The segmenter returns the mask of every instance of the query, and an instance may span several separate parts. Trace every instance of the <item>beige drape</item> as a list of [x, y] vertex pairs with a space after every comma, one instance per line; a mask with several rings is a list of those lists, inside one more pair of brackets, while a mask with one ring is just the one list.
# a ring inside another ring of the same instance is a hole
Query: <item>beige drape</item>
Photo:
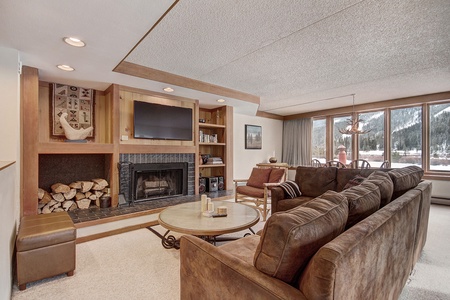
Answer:
[[300, 119], [296, 119], [292, 120], [284, 121], [283, 126], [283, 138], [282, 157], [282, 161], [287, 163], [291, 166], [308, 165], [310, 164], [312, 156], [311, 151], [312, 129], [312, 118], [304, 118]]

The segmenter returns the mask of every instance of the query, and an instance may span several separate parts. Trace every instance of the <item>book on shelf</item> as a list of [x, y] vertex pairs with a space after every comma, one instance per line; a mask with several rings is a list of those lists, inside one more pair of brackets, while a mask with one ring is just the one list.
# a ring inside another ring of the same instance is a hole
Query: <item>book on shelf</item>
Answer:
[[223, 164], [222, 158], [220, 157], [210, 157], [209, 159], [208, 157], [207, 164]]

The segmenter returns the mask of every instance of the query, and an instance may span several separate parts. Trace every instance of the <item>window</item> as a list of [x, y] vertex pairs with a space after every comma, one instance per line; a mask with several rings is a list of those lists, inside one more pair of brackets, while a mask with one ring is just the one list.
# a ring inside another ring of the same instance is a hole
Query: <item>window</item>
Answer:
[[326, 161], [326, 119], [314, 119], [313, 122], [312, 146], [312, 158], [314, 159], [318, 159], [321, 163], [325, 163]]
[[366, 160], [370, 163], [371, 167], [380, 167], [384, 160], [385, 160], [384, 155], [385, 146], [384, 143], [384, 132], [385, 128], [384, 123], [385, 116], [384, 111], [376, 111], [378, 112], [361, 113], [358, 115], [359, 119], [363, 120], [364, 125], [363, 130], [370, 130], [368, 133], [362, 134], [358, 136], [359, 141], [358, 150], [358, 158]]
[[421, 107], [408, 107], [410, 108], [392, 109], [390, 121], [391, 127], [391, 167], [398, 168], [410, 165], [415, 165], [422, 166], [422, 111]]
[[438, 171], [450, 171], [449, 160], [450, 162], [450, 102], [445, 104], [429, 105], [429, 142], [430, 150], [429, 157], [430, 165], [428, 169]]
[[352, 135], [348, 135], [340, 133], [338, 129], [344, 129], [348, 126], [347, 122], [350, 116], [344, 116], [342, 117], [334, 117], [333, 120], [333, 160], [339, 160], [339, 152], [338, 147], [343, 146], [345, 147], [346, 155], [346, 164], [351, 163], [352, 159]]

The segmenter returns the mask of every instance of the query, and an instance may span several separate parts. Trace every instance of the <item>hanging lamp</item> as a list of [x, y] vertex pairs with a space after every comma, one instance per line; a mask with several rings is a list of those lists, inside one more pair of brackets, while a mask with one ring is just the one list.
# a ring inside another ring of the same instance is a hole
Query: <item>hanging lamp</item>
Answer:
[[355, 94], [352, 94], [353, 100], [352, 113], [352, 117], [346, 120], [347, 125], [345, 129], [338, 129], [341, 134], [353, 135], [358, 134], [364, 134], [369, 132], [372, 130], [362, 130], [364, 120], [358, 118], [354, 118], [355, 114], [354, 106], [355, 104]]

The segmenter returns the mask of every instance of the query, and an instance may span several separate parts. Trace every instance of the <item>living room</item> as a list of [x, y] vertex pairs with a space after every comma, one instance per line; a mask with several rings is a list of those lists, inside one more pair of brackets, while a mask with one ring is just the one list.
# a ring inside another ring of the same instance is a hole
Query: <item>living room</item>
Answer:
[[[95, 5], [88, 2], [76, 4], [88, 8], [89, 13], [82, 13], [79, 7], [54, 3], [52, 9], [39, 2], [22, 6], [11, 3], [5, 4], [5, 11], [10, 17], [1, 28], [8, 28], [0, 36], [2, 75], [2, 94], [7, 101], [2, 101], [2, 146], [0, 160], [7, 162], [2, 170], [2, 199], [6, 199], [2, 214], [2, 265], [6, 268], [1, 273], [1, 290], [10, 291], [11, 271], [15, 234], [27, 200], [22, 196], [21, 181], [29, 179], [26, 173], [21, 171], [25, 164], [21, 157], [21, 151], [29, 151], [30, 144], [20, 142], [24, 123], [37, 121], [20, 119], [21, 96], [29, 90], [22, 90], [30, 82], [21, 82], [17, 70], [23, 70], [22, 65], [37, 69], [40, 83], [62, 83], [104, 91], [112, 84], [139, 89], [173, 98], [180, 97], [198, 102], [200, 108], [227, 106], [233, 107], [230, 178], [246, 178], [257, 163], [266, 162], [273, 155], [281, 161], [283, 156], [283, 121], [299, 117], [331, 118], [335, 116], [350, 115], [353, 109], [363, 112], [381, 108], [444, 103], [449, 99], [448, 40], [444, 35], [449, 25], [444, 17], [449, 8], [446, 2], [381, 4], [357, 1], [328, 5], [322, 10], [315, 6], [284, 7], [283, 3], [271, 4], [279, 9], [291, 29], [272, 33], [259, 39], [253, 39], [250, 30], [240, 37], [245, 28], [253, 28], [253, 35], [269, 31], [270, 25], [259, 30], [253, 27], [262, 26], [261, 19], [280, 19], [260, 7], [259, 23], [255, 21], [255, 13], [248, 12], [255, 4], [243, 4], [220, 16], [217, 7], [197, 9], [197, 5], [188, 1], [167, 1], [159, 5], [146, 4], [142, 7], [125, 3], [110, 5], [106, 1]], [[204, 69], [218, 70], [226, 64], [228, 68], [216, 80], [213, 76], [193, 76], [195, 71], [178, 70], [164, 55], [176, 57], [169, 49], [174, 48], [174, 44], [165, 45], [159, 38], [158, 50], [145, 70], [154, 72], [139, 73], [144, 69], [126, 67], [141, 61], [142, 52], [156, 50], [143, 41], [157, 34], [174, 34], [174, 41], [185, 34], [180, 25], [186, 20], [178, 16], [182, 12], [186, 15], [203, 13], [199, 19], [186, 24], [186, 31], [191, 31], [197, 45], [203, 45], [204, 50], [193, 59], [198, 48], [192, 46], [181, 57], [190, 56], [193, 65], [209, 65]], [[286, 45], [282, 48], [266, 49], [283, 55], [262, 59], [272, 76], [263, 77], [254, 57], [239, 65], [239, 72], [232, 73], [232, 61], [263, 48], [269, 48], [271, 40], [289, 41], [289, 36], [296, 34], [312, 34], [298, 39], [304, 45]], [[262, 149], [245, 149], [245, 126], [250, 124], [262, 127]], [[433, 180], [433, 197], [445, 198], [449, 189], [447, 173], [429, 174], [427, 178]], [[70, 33], [86, 39], [86, 47], [76, 49], [64, 44], [62, 39]], [[97, 15], [106, 15], [95, 35], [90, 33], [93, 27], [92, 20], [100, 20]], [[55, 68], [60, 63], [73, 65], [75, 71], [66, 73]], [[307, 19], [301, 9], [319, 14], [300, 24], [294, 24], [296, 20]], [[68, 21], [60, 17], [63, 11], [70, 11], [79, 21]], [[202, 30], [206, 21], [216, 25], [207, 36]], [[306, 29], [315, 30], [326, 25], [328, 31], [322, 35], [315, 35]], [[326, 21], [337, 18], [336, 33]], [[260, 81], [250, 89], [242, 84], [246, 82]], [[224, 40], [223, 32], [234, 32], [230, 40]], [[242, 50], [233, 54], [230, 49], [234, 45]], [[175, 91], [169, 94], [162, 89], [171, 86]], [[328, 50], [326, 41], [334, 41], [334, 46]], [[290, 81], [285, 77], [299, 77], [299, 82]], [[174, 22], [174, 29], [167, 28], [169, 19]], [[371, 68], [379, 63], [383, 68], [376, 71]], [[272, 85], [273, 81], [281, 81], [283, 85]], [[112, 37], [102, 37], [102, 33], [108, 32]], [[218, 104], [217, 99], [225, 99], [226, 103]], [[307, 52], [289, 52], [296, 48]], [[183, 79], [179, 74], [193, 74]], [[360, 33], [361, 24], [368, 26]], [[431, 153], [422, 161], [429, 162]], [[400, 36], [391, 36], [397, 29]], [[342, 61], [338, 59], [341, 55], [348, 58]], [[234, 76], [235, 82], [226, 81]], [[394, 24], [387, 25], [394, 17]], [[214, 44], [212, 36], [218, 36]], [[371, 59], [360, 61], [367, 56]], [[115, 138], [120, 139], [121, 131]], [[291, 169], [289, 178], [294, 176]], [[428, 22], [432, 17], [435, 23]], [[31, 87], [40, 91], [38, 86]]]

